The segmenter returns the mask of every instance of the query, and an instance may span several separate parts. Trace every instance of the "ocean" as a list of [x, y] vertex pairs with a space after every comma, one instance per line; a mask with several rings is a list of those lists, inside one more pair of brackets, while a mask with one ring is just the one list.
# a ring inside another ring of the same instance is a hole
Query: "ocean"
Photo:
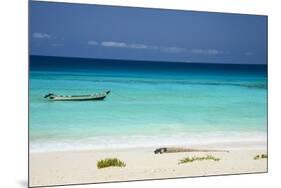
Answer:
[[[216, 64], [198, 63], [157, 62], [141, 61], [72, 58], [37, 56], [30, 56], [29, 75], [29, 139], [31, 152], [75, 150], [132, 148], [141, 147], [180, 146], [190, 146], [214, 144], [228, 146], [234, 143], [246, 146], [266, 145], [267, 133], [267, 65]], [[43, 96], [51, 92], [61, 95], [88, 94], [107, 91], [112, 91], [103, 101], [49, 101]]]

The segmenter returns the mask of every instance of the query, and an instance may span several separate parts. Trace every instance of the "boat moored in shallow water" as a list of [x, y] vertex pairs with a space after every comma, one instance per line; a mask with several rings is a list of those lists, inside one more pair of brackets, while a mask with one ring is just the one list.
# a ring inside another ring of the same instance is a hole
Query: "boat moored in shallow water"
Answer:
[[95, 100], [102, 100], [106, 98], [106, 97], [110, 92], [110, 90], [108, 90], [108, 91], [100, 93], [98, 93], [87, 95], [57, 95], [53, 93], [50, 93], [44, 96], [44, 98], [47, 98], [52, 101], [78, 101]]

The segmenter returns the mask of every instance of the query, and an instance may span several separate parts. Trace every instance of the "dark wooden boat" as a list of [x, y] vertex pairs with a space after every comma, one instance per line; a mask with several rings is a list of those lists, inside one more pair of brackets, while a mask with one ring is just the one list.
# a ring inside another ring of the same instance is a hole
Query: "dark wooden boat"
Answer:
[[110, 92], [110, 90], [107, 91], [102, 93], [97, 93], [89, 95], [56, 95], [52, 93], [50, 93], [44, 96], [44, 98], [47, 98], [52, 101], [78, 101], [95, 100], [103, 100]]

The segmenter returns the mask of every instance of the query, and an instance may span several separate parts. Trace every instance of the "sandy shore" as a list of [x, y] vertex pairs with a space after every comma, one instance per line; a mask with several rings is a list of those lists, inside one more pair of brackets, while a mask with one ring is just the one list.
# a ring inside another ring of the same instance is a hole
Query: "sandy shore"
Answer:
[[[230, 152], [203, 152], [181, 153], [171, 153], [154, 155], [152, 148], [142, 148], [144, 149], [118, 150], [73, 151], [34, 153], [30, 153], [30, 186], [58, 185], [63, 184], [92, 183], [114, 181], [121, 181], [143, 179], [152, 179], [178, 177], [205, 176], [209, 175], [230, 174], [262, 172], [267, 172], [267, 159], [254, 160], [253, 157], [258, 154], [266, 153], [266, 149], [248, 149], [230, 150]], [[96, 165], [97, 161], [109, 157], [116, 157], [125, 162], [127, 166], [123, 168], [115, 167], [111, 167], [102, 169], [98, 169]], [[198, 157], [208, 155], [212, 155], [221, 159], [220, 161], [197, 161], [190, 163], [182, 164], [178, 164], [179, 160], [186, 157]]]

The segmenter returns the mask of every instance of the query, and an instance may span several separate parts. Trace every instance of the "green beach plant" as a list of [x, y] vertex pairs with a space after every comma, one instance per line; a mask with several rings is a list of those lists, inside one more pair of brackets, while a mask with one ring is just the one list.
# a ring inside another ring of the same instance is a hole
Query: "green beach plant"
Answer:
[[208, 155], [204, 157], [193, 157], [189, 158], [191, 157], [187, 157], [185, 158], [180, 160], [178, 164], [189, 163], [197, 161], [209, 160], [218, 161], [221, 159], [219, 158], [217, 158], [211, 155]]
[[263, 154], [262, 153], [261, 158], [268, 158], [268, 155], [267, 154]]
[[97, 163], [97, 168], [102, 169], [100, 168], [113, 167], [124, 167], [127, 165], [124, 162], [116, 158], [105, 158], [107, 159], [99, 160]]
[[255, 160], [264, 159], [268, 158], [268, 155], [266, 154], [260, 154], [259, 156], [259, 154], [255, 156], [254, 159]]
[[258, 155], [257, 155], [252, 159], [257, 160], [261, 157]]

